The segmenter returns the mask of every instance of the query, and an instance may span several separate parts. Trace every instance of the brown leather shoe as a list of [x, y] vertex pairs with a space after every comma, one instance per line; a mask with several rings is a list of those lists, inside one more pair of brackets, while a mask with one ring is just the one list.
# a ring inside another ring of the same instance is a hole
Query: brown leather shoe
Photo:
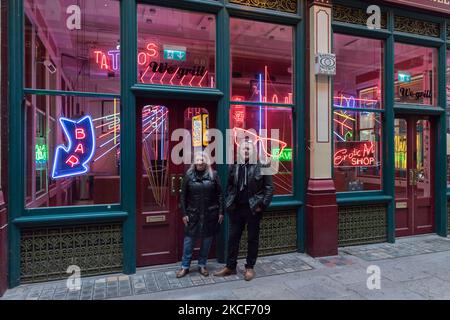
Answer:
[[186, 269], [182, 268], [176, 273], [176, 277], [179, 278], [181, 278], [185, 276], [189, 273], [189, 269]]
[[209, 272], [206, 267], [200, 267], [199, 269], [199, 273], [204, 276], [207, 277], [209, 276]]
[[253, 269], [248, 268], [248, 270], [247, 268], [244, 275], [244, 279], [247, 281], [251, 281], [255, 276], [255, 272], [254, 269]]
[[231, 275], [235, 275], [236, 273], [236, 269], [231, 269], [227, 267], [224, 267], [223, 269], [215, 273], [214, 272], [214, 276], [221, 277], [223, 277]]

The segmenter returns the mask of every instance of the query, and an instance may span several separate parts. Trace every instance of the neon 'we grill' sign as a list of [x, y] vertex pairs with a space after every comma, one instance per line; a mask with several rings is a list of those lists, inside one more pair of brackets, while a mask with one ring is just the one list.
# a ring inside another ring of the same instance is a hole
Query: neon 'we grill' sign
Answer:
[[[138, 52], [137, 58], [139, 73], [139, 82], [147, 84], [175, 85], [197, 87], [214, 87], [214, 78], [209, 79], [206, 65], [207, 61], [197, 61], [192, 65], [186, 64], [186, 48], [177, 46], [163, 45], [163, 54], [160, 54], [160, 46], [154, 42], [149, 42], [145, 47], [145, 49]], [[101, 50], [93, 50], [93, 56], [99, 69], [109, 72], [120, 71], [120, 48], [110, 50], [106, 52]]]
[[356, 142], [352, 141], [352, 142], [335, 142], [334, 165], [336, 167], [365, 167], [376, 166], [377, 162], [375, 156], [376, 143], [371, 141], [360, 142]]
[[95, 152], [95, 133], [92, 118], [89, 116], [85, 116], [77, 120], [73, 120], [62, 117], [59, 120], [68, 144], [68, 146], [60, 145], [56, 148], [55, 153], [52, 174], [52, 178], [56, 179], [79, 175], [86, 174], [89, 170], [89, 164]]

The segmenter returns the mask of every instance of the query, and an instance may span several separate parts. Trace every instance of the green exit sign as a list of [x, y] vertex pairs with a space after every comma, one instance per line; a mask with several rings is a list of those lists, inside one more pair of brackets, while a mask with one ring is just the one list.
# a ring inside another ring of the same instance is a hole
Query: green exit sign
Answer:
[[186, 61], [186, 47], [177, 46], [165, 45], [164, 46], [164, 59], [166, 60], [185, 61]]
[[411, 81], [411, 74], [409, 72], [399, 71], [398, 74], [398, 81], [401, 83], [410, 83]]
[[42, 170], [46, 168], [46, 166], [48, 158], [48, 149], [46, 144], [41, 144], [36, 144], [35, 147], [35, 158], [36, 170]]
[[283, 162], [288, 162], [292, 161], [292, 148], [284, 148], [280, 155], [280, 149], [278, 148], [273, 148], [272, 151], [272, 157], [275, 161], [276, 160]]

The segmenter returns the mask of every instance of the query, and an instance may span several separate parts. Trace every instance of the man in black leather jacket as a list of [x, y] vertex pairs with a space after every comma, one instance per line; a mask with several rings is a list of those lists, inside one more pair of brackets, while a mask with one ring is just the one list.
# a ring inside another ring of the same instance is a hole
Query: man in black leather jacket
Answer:
[[214, 274], [216, 276], [225, 276], [236, 274], [237, 260], [240, 240], [245, 227], [247, 224], [248, 238], [248, 245], [244, 279], [248, 281], [252, 280], [255, 276], [254, 267], [257, 259], [259, 244], [260, 222], [264, 211], [270, 204], [273, 194], [273, 189], [272, 176], [264, 173], [263, 166], [261, 163], [251, 160], [256, 151], [252, 141], [245, 141], [241, 148], [240, 154], [243, 159], [240, 164], [231, 165], [229, 169], [225, 206], [229, 215], [230, 225], [230, 232], [228, 246], [228, 254], [226, 266], [220, 271]]

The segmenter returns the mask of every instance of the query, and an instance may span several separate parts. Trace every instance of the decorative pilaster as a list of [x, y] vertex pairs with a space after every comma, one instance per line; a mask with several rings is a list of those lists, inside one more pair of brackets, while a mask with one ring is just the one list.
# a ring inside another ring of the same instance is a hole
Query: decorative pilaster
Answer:
[[308, 93], [309, 109], [309, 179], [308, 183], [306, 217], [307, 239], [306, 250], [312, 257], [336, 255], [338, 244], [338, 214], [334, 184], [332, 177], [332, 145], [333, 139], [332, 134], [332, 104], [333, 98], [331, 88], [331, 75], [321, 74], [317, 71], [316, 58], [318, 54], [332, 54], [331, 30], [332, 12], [331, 0], [313, 0], [308, 3], [308, 33], [309, 37], [308, 50], [309, 89]]

